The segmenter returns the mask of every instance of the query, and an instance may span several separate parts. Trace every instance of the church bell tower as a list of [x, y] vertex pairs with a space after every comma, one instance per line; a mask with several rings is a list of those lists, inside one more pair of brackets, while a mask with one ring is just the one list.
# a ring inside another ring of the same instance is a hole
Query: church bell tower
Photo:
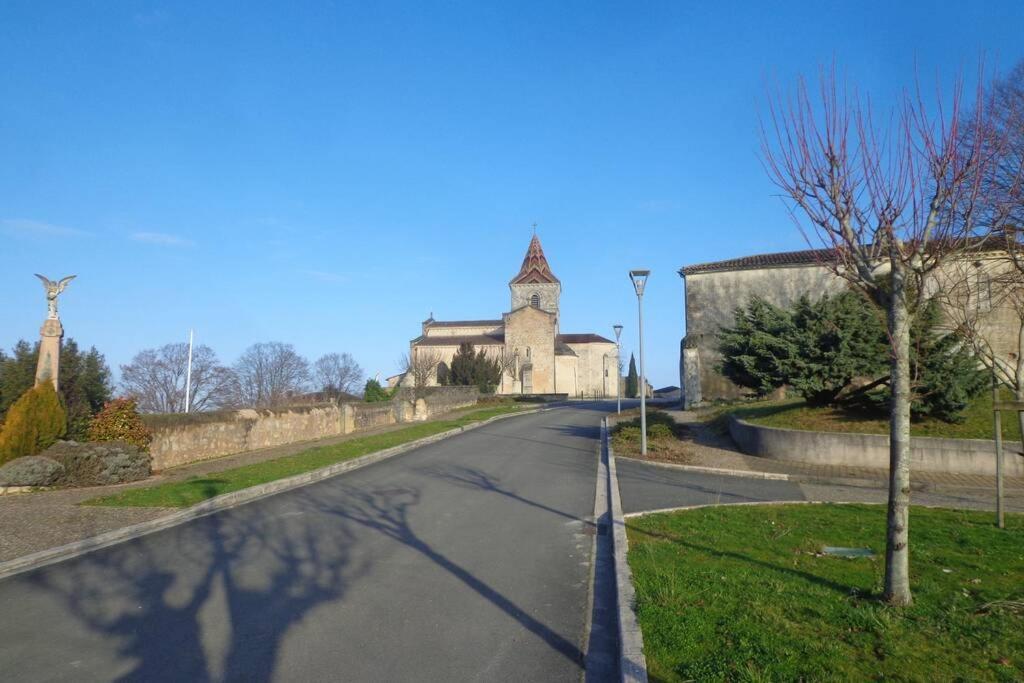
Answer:
[[553, 314], [558, 318], [561, 287], [560, 282], [554, 275], [544, 254], [539, 238], [534, 233], [519, 272], [509, 283], [511, 294], [511, 310], [514, 311], [524, 306], [531, 306]]

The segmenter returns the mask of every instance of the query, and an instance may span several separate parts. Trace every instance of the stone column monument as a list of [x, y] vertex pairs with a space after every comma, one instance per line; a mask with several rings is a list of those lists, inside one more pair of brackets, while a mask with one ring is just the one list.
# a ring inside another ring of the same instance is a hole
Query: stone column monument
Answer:
[[55, 390], [59, 390], [59, 364], [61, 341], [63, 334], [63, 329], [59, 318], [57, 304], [57, 297], [76, 276], [72, 275], [55, 282], [41, 275], [35, 274], [41, 280], [45, 289], [48, 307], [48, 315], [40, 330], [41, 335], [38, 360], [35, 381], [36, 386], [45, 381], [52, 381]]

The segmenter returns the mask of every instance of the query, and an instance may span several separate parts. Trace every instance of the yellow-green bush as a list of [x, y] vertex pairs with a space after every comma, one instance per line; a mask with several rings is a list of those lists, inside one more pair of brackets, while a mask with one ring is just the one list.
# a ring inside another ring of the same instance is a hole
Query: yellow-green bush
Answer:
[[51, 445], [66, 433], [67, 424], [66, 413], [51, 382], [44, 382], [25, 392], [10, 408], [0, 431], [0, 463], [24, 456], [37, 454]]

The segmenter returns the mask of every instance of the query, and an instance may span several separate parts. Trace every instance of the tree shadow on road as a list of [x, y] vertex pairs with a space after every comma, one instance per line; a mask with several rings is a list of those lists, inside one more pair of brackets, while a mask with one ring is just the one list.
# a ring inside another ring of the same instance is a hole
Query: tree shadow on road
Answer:
[[353, 486], [341, 486], [342, 495], [320, 500], [311, 497], [309, 501], [318, 511], [375, 531], [415, 551], [449, 573], [547, 644], [551, 648], [578, 666], [582, 666], [583, 654], [577, 644], [569, 640], [526, 612], [507, 597], [429, 544], [414, 531], [410, 519], [410, 511], [419, 503], [419, 490], [411, 487], [379, 488], [367, 491]]
[[494, 493], [532, 507], [546, 511], [567, 519], [580, 522], [589, 527], [595, 526], [592, 520], [583, 518], [522, 496], [508, 487], [501, 485], [500, 479], [479, 469], [460, 465], [442, 465], [438, 466], [421, 467], [416, 470], [423, 474], [441, 479], [460, 487], [490, 493]]
[[350, 532], [343, 527], [315, 535], [292, 517], [266, 517], [255, 507], [209, 517], [29, 574], [25, 580], [62, 600], [68, 611], [90, 630], [114, 641], [118, 655], [128, 668], [117, 680], [146, 681], [181, 680], [235, 680], [264, 681], [272, 679], [282, 640], [289, 630], [316, 606], [341, 599], [354, 579], [367, 569], [349, 561]]
[[[366, 531], [380, 534], [413, 550], [447, 572], [579, 668], [584, 658], [579, 646], [521, 608], [508, 597], [422, 539], [413, 528], [410, 516], [421, 496], [415, 487], [384, 487], [364, 489], [334, 480], [202, 519], [42, 569], [14, 579], [59, 600], [64, 610], [101, 640], [97, 661], [114, 661], [118, 671], [95, 671], [93, 676], [127, 681], [212, 680], [268, 681], [275, 677], [285, 639], [312, 610], [327, 604], [341, 605], [354, 584], [369, 574], [373, 564], [372, 550], [356, 552]], [[22, 656], [38, 660], [53, 648], [50, 633], [33, 632], [31, 642], [19, 644]], [[60, 670], [61, 662], [51, 660], [53, 678], [69, 678], [84, 671]], [[66, 622], [57, 625], [57, 632], [65, 633]]]

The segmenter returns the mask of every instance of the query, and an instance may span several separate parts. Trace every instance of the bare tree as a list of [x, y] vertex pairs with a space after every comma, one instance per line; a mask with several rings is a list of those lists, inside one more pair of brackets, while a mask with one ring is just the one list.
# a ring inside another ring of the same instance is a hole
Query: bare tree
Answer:
[[501, 354], [496, 358], [501, 372], [502, 377], [507, 375], [513, 383], [517, 380], [520, 366], [520, 359], [518, 353], [510, 353], [507, 349], [503, 349]]
[[[152, 413], [180, 413], [185, 411], [185, 389], [188, 361], [188, 343], [171, 343], [156, 349], [146, 349], [136, 354], [130, 363], [120, 366], [122, 391], [135, 398], [141, 411]], [[190, 410], [201, 411], [224, 407], [231, 403], [232, 372], [220, 364], [215, 352], [205, 344], [193, 347]]]
[[441, 354], [435, 350], [429, 350], [425, 348], [421, 348], [409, 354], [404, 354], [399, 362], [402, 370], [412, 382], [415, 398], [421, 398], [424, 394], [426, 389], [436, 378], [437, 368], [442, 360]]
[[286, 404], [294, 394], [301, 393], [307, 389], [310, 378], [309, 363], [295, 351], [292, 345], [279, 342], [265, 342], [252, 345], [241, 356], [234, 366], [236, 401], [240, 406], [261, 407], [270, 407]]
[[329, 353], [322, 356], [315, 362], [313, 370], [316, 386], [328, 396], [336, 397], [342, 394], [356, 394], [359, 390], [364, 377], [364, 371], [349, 353]]
[[[989, 240], [989, 249], [983, 258], [957, 263], [947, 273], [946, 307], [963, 337], [968, 340], [979, 359], [992, 371], [996, 383], [1011, 388], [1018, 402], [1024, 402], [1024, 245], [1021, 241], [1021, 229], [1024, 224], [1024, 60], [1004, 78], [996, 81], [991, 86], [989, 131], [985, 138], [984, 152], [992, 158], [990, 171], [979, 175], [982, 190], [980, 215], [994, 238]], [[1018, 414], [1019, 425], [1024, 429], [1024, 412]]]
[[919, 91], [904, 94], [886, 126], [876, 125], [871, 108], [857, 94], [848, 92], [832, 74], [822, 74], [819, 93], [812, 95], [801, 80], [792, 99], [779, 95], [771, 99], [767, 120], [762, 123], [763, 156], [767, 172], [789, 202], [790, 210], [808, 241], [823, 246], [822, 262], [885, 309], [891, 350], [890, 463], [884, 596], [892, 605], [912, 603], [909, 573], [910, 432], [911, 381], [910, 368], [910, 330], [913, 317], [924, 301], [934, 273], [944, 260], [967, 258], [980, 242], [977, 209], [992, 156], [984, 153], [983, 140], [992, 128], [981, 85], [970, 118], [961, 120], [962, 84], [956, 83], [949, 105], [927, 108]]

